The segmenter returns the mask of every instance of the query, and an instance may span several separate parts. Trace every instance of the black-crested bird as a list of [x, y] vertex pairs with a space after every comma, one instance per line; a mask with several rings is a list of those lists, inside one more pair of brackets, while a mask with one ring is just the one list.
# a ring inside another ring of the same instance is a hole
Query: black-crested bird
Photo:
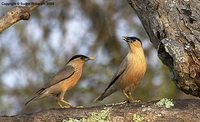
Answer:
[[139, 82], [143, 77], [146, 71], [147, 65], [142, 46], [142, 43], [140, 39], [136, 37], [124, 37], [123, 40], [125, 40], [128, 44], [129, 48], [129, 52], [120, 65], [117, 71], [114, 75], [110, 83], [105, 90], [96, 100], [97, 101], [101, 101], [106, 97], [119, 90], [122, 90], [124, 94], [129, 102], [135, 102], [131, 94], [132, 92], [139, 83]]
[[61, 108], [65, 108], [72, 107], [68, 102], [64, 101], [64, 98], [65, 92], [75, 86], [79, 80], [82, 74], [83, 67], [86, 61], [90, 60], [94, 60], [94, 58], [93, 57], [89, 57], [82, 55], [76, 55], [72, 57], [60, 71], [56, 74], [55, 75], [47, 86], [41, 89], [37, 92], [36, 91], [36, 96], [29, 100], [25, 105], [26, 105], [32, 101], [40, 99], [45, 97], [50, 96], [52, 95], [57, 97], [58, 103]]

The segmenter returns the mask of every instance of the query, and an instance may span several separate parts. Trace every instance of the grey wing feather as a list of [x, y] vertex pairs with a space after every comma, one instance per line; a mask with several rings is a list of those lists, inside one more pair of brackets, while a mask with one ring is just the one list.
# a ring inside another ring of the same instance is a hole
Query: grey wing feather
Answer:
[[114, 79], [114, 78], [121, 74], [127, 67], [128, 63], [126, 62], [128, 62], [127, 58], [125, 58], [120, 65], [117, 72], [115, 73], [112, 79], [113, 81]]
[[58, 70], [58, 74], [57, 72], [56, 74], [52, 79], [50, 83], [51, 84], [48, 84], [46, 88], [51, 87], [51, 86], [56, 84], [66, 79], [67, 79], [73, 75], [75, 71], [73, 67], [69, 65], [66, 66], [59, 71]]
[[104, 90], [107, 91], [115, 82], [123, 73], [126, 69], [127, 67], [127, 62], [128, 62], [127, 58], [125, 58], [120, 65], [117, 72], [116, 72], [112, 78], [111, 82], [110, 83], [106, 89]]
[[104, 99], [106, 97], [113, 93], [116, 89], [114, 90], [110, 87], [115, 86], [113, 85], [117, 83], [116, 82], [120, 77], [121, 76], [122, 76], [125, 71], [127, 67], [127, 62], [128, 62], [127, 58], [125, 58], [120, 65], [118, 70], [114, 75], [110, 83], [103, 93], [97, 98], [96, 97], [95, 101], [100, 101]]

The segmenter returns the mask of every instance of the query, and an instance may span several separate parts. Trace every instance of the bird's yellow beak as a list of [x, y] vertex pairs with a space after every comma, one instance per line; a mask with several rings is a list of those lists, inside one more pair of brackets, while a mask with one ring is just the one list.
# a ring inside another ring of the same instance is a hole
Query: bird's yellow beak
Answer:
[[127, 42], [127, 36], [123, 36], [123, 40]]
[[89, 57], [89, 60], [94, 60], [96, 58], [92, 57]]

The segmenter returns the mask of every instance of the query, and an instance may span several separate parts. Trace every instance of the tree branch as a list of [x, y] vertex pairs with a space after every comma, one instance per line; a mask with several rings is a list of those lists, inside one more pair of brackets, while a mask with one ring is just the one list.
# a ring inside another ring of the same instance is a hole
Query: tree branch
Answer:
[[[7, 12], [4, 16], [0, 18], [0, 33], [4, 31], [4, 30], [8, 28], [12, 25], [21, 20], [28, 20], [30, 17], [30, 12], [34, 10], [41, 5], [37, 4], [33, 4], [35, 5], [29, 5], [25, 7], [19, 6], [14, 8]], [[44, 0], [38, 0], [37, 3], [43, 3], [46, 1]]]
[[[199, 121], [199, 120], [200, 115], [197, 113], [200, 113], [200, 100], [194, 100], [177, 100], [173, 101], [174, 106], [170, 108], [163, 107], [159, 107], [156, 103], [159, 101], [154, 101], [146, 103], [131, 104], [123, 103], [124, 104], [109, 105], [94, 107], [84, 108], [80, 108], [58, 109], [53, 109], [42, 111], [37, 113], [27, 114], [12, 116], [4, 116], [0, 117], [0, 121], [3, 122], [3, 121], [10, 122], [18, 121], [23, 122], [41, 122], [45, 121], [50, 122], [54, 122], [59, 121], [59, 122], [67, 120], [82, 120], [86, 120], [91, 121], [95, 119], [96, 120], [104, 119], [103, 120], [115, 122], [130, 122], [137, 119], [140, 119], [144, 121], [153, 122], [161, 122], [159, 121], [165, 122], [174, 121], [172, 122], [189, 121], [194, 121], [192, 122]], [[102, 110], [104, 110], [103, 114]]]

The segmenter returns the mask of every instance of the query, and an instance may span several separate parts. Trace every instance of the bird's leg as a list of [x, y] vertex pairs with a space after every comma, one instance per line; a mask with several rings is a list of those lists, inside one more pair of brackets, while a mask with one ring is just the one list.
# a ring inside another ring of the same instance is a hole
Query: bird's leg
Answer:
[[132, 92], [128, 92], [125, 90], [123, 90], [123, 93], [127, 99], [128, 104], [129, 103], [132, 103], [134, 101], [132, 96], [131, 93]]
[[64, 108], [62, 104], [61, 104], [59, 100], [58, 101], [58, 105], [62, 108]]
[[123, 94], [126, 96], [128, 104], [129, 103], [133, 103], [142, 102], [139, 100], [134, 100], [133, 96], [132, 95], [130, 90], [126, 91], [127, 90], [123, 90]]
[[[65, 92], [61, 92], [61, 93], [58, 97], [58, 105], [62, 108], [70, 108], [74, 106], [70, 105], [70, 103], [66, 101], [64, 101], [64, 98]], [[60, 104], [62, 103], [66, 104], [64, 105]]]

